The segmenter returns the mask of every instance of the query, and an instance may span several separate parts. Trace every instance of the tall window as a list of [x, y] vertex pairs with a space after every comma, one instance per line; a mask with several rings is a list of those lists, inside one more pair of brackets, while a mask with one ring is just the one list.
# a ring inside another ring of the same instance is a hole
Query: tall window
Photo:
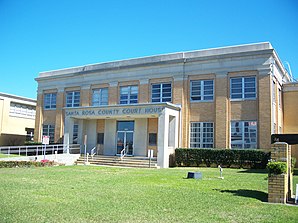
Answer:
[[276, 101], [276, 84], [273, 80], [272, 85], [272, 101], [275, 105]]
[[80, 91], [70, 91], [72, 92], [67, 92], [66, 95], [66, 107], [79, 107], [80, 105]]
[[257, 122], [255, 121], [231, 121], [231, 148], [248, 149], [255, 149], [257, 146]]
[[43, 130], [42, 135], [44, 136], [48, 136], [50, 137], [49, 141], [50, 139], [50, 143], [54, 143], [55, 126], [56, 125], [43, 125]]
[[56, 95], [58, 94], [54, 93], [47, 93], [45, 94], [44, 95], [44, 109], [56, 109]]
[[73, 144], [77, 144], [78, 142], [78, 124], [74, 124], [73, 129]]
[[231, 78], [230, 85], [230, 95], [231, 99], [255, 99], [256, 97], [256, 78], [254, 77], [238, 77], [236, 78]]
[[92, 106], [108, 105], [108, 88], [103, 88], [99, 89], [93, 89], [92, 100]]
[[280, 110], [282, 106], [282, 93], [280, 88], [278, 88], [278, 103]]
[[190, 82], [191, 86], [191, 91], [190, 93], [191, 101], [212, 101], [214, 97], [214, 81], [212, 80], [195, 80], [197, 81], [192, 81]]
[[151, 99], [152, 102], [171, 102], [172, 100], [172, 87], [171, 83], [161, 83], [157, 84], [152, 84]]
[[138, 103], [138, 86], [122, 86], [124, 87], [120, 87], [120, 104], [134, 104]]
[[214, 139], [214, 130], [213, 123], [209, 122], [192, 122], [190, 128], [190, 147], [193, 148], [212, 148], [215, 146], [213, 145]]

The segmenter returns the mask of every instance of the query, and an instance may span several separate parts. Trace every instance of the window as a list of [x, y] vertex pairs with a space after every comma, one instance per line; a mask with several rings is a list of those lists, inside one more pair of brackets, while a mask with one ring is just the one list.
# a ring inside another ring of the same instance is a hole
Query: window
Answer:
[[45, 94], [44, 95], [44, 109], [56, 109], [56, 93], [47, 93]]
[[138, 86], [125, 86], [120, 88], [120, 104], [134, 104], [138, 103]]
[[214, 97], [214, 81], [212, 80], [200, 80], [198, 81], [192, 81], [190, 82], [191, 86], [191, 91], [190, 93], [191, 101], [212, 101]]
[[100, 89], [95, 89], [93, 90], [92, 99], [92, 106], [108, 105], [108, 88], [102, 88]]
[[45, 136], [49, 136], [49, 141], [50, 143], [54, 143], [55, 126], [56, 125], [43, 125], [43, 131], [42, 135]]
[[254, 77], [241, 77], [239, 78], [231, 78], [231, 82], [230, 80], [231, 86], [230, 95], [231, 99], [255, 99], [256, 97], [256, 78]]
[[246, 149], [255, 149], [257, 146], [257, 122], [255, 121], [231, 121], [231, 148]]
[[33, 106], [11, 102], [10, 104], [10, 108], [9, 115], [13, 117], [27, 118], [31, 119], [35, 119], [36, 111], [34, 106]]
[[104, 143], [104, 133], [97, 133], [97, 144], [103, 145]]
[[276, 85], [274, 81], [272, 83], [272, 102], [275, 103], [276, 103], [276, 90], [275, 92], [276, 86], [275, 88]]
[[157, 133], [149, 133], [149, 146], [157, 146]]
[[73, 144], [77, 144], [78, 142], [78, 124], [74, 124], [73, 129]]
[[281, 109], [282, 105], [282, 95], [280, 87], [278, 90], [278, 101], [279, 109]]
[[66, 95], [66, 107], [79, 107], [80, 105], [80, 92], [78, 91], [74, 91], [70, 92], [67, 92]]
[[171, 102], [172, 100], [172, 87], [171, 83], [161, 83], [157, 84], [152, 84], [151, 99], [152, 102]]
[[210, 122], [192, 122], [190, 128], [190, 147], [193, 148], [212, 148], [215, 146], [213, 145], [214, 139], [214, 124]]

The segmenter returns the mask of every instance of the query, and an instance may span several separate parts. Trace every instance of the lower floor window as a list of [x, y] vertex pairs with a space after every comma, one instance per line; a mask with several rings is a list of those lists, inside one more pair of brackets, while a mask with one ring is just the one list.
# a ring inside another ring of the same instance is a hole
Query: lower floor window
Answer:
[[49, 140], [50, 143], [54, 143], [55, 127], [55, 125], [43, 125], [43, 131], [42, 135], [44, 136], [48, 136], [50, 137]]
[[74, 124], [73, 129], [73, 144], [77, 144], [78, 142], [78, 124]]
[[192, 122], [190, 128], [190, 147], [193, 148], [213, 148], [214, 146], [214, 124], [210, 122]]
[[257, 148], [257, 122], [255, 121], [231, 121], [231, 148], [249, 149], [253, 149]]

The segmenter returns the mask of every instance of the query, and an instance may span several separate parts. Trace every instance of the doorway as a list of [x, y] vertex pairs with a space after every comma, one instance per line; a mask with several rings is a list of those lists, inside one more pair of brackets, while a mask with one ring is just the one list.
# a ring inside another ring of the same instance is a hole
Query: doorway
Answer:
[[119, 155], [124, 149], [124, 153], [127, 155], [132, 156], [133, 154], [133, 149], [134, 131], [134, 121], [117, 121], [117, 132], [116, 137], [117, 143], [116, 141], [117, 147], [117, 154]]

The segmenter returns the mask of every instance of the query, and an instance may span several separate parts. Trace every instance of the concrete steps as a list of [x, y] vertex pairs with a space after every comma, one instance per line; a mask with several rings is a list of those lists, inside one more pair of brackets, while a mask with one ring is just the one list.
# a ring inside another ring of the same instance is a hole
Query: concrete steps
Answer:
[[[150, 166], [150, 167], [149, 166], [149, 159], [146, 157], [130, 157], [126, 156], [121, 161], [120, 157], [116, 156], [105, 156], [97, 155], [93, 157], [93, 159], [89, 156], [88, 162], [92, 165], [112, 166], [126, 167], [139, 168], [153, 168], [157, 168], [157, 162], [156, 158], [151, 159]], [[83, 156], [81, 156], [76, 162], [77, 165], [84, 165], [85, 161]]]

